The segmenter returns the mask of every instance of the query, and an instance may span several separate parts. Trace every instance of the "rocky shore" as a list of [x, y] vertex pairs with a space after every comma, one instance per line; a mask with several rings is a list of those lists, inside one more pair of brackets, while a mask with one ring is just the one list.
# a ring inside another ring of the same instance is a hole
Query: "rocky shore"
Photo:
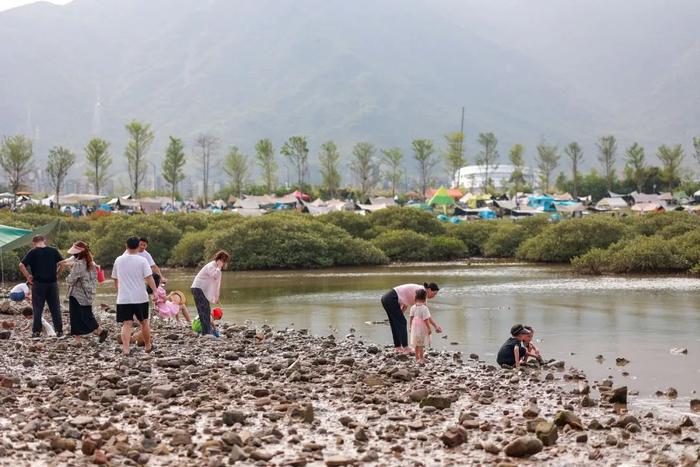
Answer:
[[[116, 328], [113, 315], [99, 311], [98, 318], [113, 335], [101, 346], [93, 339], [29, 340], [28, 322], [17, 316], [1, 316], [3, 331], [0, 342], [0, 465], [235, 465], [338, 466], [361, 465], [401, 466], [462, 465], [697, 465], [700, 452], [696, 415], [667, 419], [653, 412], [626, 411], [627, 390], [607, 381], [587, 381], [584, 374], [560, 362], [544, 369], [501, 370], [473, 355], [450, 352], [431, 352], [427, 366], [417, 366], [411, 358], [339, 332], [317, 338], [302, 330], [258, 328], [251, 324], [223, 324], [221, 339], [200, 338], [186, 329], [157, 320], [154, 324], [156, 349], [150, 355], [137, 348], [130, 357], [122, 357], [114, 339]], [[700, 401], [693, 401], [690, 409], [700, 410]]]

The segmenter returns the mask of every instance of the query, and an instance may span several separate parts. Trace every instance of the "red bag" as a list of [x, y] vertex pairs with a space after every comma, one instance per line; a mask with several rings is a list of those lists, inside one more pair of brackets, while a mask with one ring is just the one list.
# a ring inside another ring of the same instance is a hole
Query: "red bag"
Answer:
[[100, 266], [96, 266], [97, 272], [97, 279], [99, 283], [101, 283], [105, 281], [105, 276], [104, 271]]

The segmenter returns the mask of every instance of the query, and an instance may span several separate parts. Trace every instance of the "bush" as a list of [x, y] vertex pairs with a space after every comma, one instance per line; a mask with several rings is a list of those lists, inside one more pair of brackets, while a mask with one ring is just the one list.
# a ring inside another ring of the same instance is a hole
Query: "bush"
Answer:
[[206, 243], [205, 257], [210, 257], [217, 249], [223, 249], [232, 254], [231, 268], [240, 270], [255, 269], [313, 268], [362, 264], [383, 264], [387, 262], [386, 256], [366, 241], [355, 239], [338, 227], [298, 214], [276, 214], [256, 218], [252, 218], [236, 223], [230, 228], [217, 234]]
[[593, 249], [586, 254], [573, 260], [572, 264], [578, 272], [599, 274], [603, 272], [626, 273], [634, 273], [686, 271], [690, 269], [691, 265], [679, 252], [673, 241], [666, 240], [659, 236], [638, 236], [632, 239], [624, 240], [610, 246], [607, 250]]
[[203, 263], [206, 246], [206, 242], [213, 237], [213, 232], [208, 230], [189, 232], [182, 236], [179, 241], [175, 246], [167, 263], [172, 266], [194, 267]]
[[487, 257], [511, 257], [515, 256], [516, 251], [520, 244], [526, 239], [527, 235], [526, 228], [519, 224], [502, 222], [498, 224], [497, 228], [488, 238], [483, 245], [483, 255]]
[[207, 213], [170, 213], [163, 216], [163, 218], [183, 233], [190, 232], [200, 232], [208, 228], [212, 215]]
[[373, 245], [377, 247], [381, 250], [393, 261], [424, 261], [430, 259], [430, 240], [427, 236], [408, 230], [390, 230], [379, 235], [372, 241]]
[[583, 255], [575, 257], [570, 261], [575, 271], [583, 274], [600, 275], [607, 269], [610, 255], [605, 249], [597, 248], [593, 248]]
[[29, 249], [27, 248], [21, 248], [11, 251], [2, 251], [2, 279], [5, 281], [14, 281], [25, 280], [18, 268], [19, 263]]
[[488, 239], [498, 228], [498, 224], [506, 221], [496, 221], [478, 220], [474, 221], [464, 222], [456, 225], [450, 224], [450, 235], [459, 239], [466, 245], [466, 251], [468, 256], [483, 256], [483, 247]]
[[336, 211], [316, 217], [319, 221], [326, 222], [341, 228], [354, 237], [358, 238], [369, 239], [373, 237], [372, 226], [369, 217], [354, 212], [342, 211]]
[[91, 246], [96, 258], [96, 262], [103, 266], [111, 266], [116, 258], [124, 252], [126, 238], [132, 236], [146, 237], [149, 241], [148, 250], [158, 265], [166, 264], [174, 247], [181, 237], [180, 231], [160, 215], [123, 216], [115, 215], [102, 218], [93, 222], [93, 241]]
[[521, 244], [516, 253], [518, 258], [531, 261], [552, 262], [568, 262], [574, 257], [583, 255], [593, 248], [605, 248], [629, 235], [629, 227], [617, 218], [597, 216], [580, 219], [574, 219], [555, 224], [543, 230], [537, 235], [526, 240]]
[[427, 260], [437, 261], [444, 260], [454, 260], [464, 258], [467, 250], [465, 244], [460, 240], [454, 237], [445, 235], [430, 238]]
[[649, 214], [636, 218], [633, 225], [636, 233], [647, 236], [659, 234], [665, 228], [675, 229], [680, 225], [684, 226], [685, 231], [690, 230], [689, 226], [696, 227], [700, 226], [700, 219], [690, 215], [686, 212], [677, 212], [658, 213]]
[[389, 207], [389, 208], [378, 210], [368, 216], [369, 220], [374, 228], [376, 234], [392, 230], [409, 230], [420, 234], [431, 235], [441, 235], [446, 233], [446, 229], [442, 223], [438, 221], [434, 214], [417, 209], [411, 208]]

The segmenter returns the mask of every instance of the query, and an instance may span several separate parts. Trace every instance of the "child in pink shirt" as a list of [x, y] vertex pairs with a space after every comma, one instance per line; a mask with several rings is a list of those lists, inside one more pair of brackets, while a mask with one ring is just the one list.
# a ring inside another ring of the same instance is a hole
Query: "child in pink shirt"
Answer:
[[426, 304], [427, 296], [427, 292], [423, 287], [415, 291], [415, 304], [410, 308], [409, 324], [411, 339], [411, 345], [414, 345], [416, 360], [420, 363], [425, 363], [425, 348], [430, 346], [431, 324], [439, 334], [443, 329], [435, 323]]

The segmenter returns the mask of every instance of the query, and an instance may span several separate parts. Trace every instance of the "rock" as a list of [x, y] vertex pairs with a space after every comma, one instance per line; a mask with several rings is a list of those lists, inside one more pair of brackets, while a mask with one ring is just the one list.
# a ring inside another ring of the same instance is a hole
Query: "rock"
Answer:
[[354, 436], [355, 440], [359, 441], [360, 442], [367, 442], [369, 438], [368, 437], [366, 432], [364, 428], [360, 427], [355, 428]]
[[108, 389], [103, 392], [101, 396], [100, 401], [103, 403], [109, 404], [114, 402], [117, 396], [116, 392], [114, 390]]
[[639, 421], [635, 416], [628, 414], [620, 417], [614, 422], [612, 426], [615, 427], [620, 428], [624, 428], [628, 426], [630, 424], [635, 424], [639, 425]]
[[8, 340], [11, 338], [12, 332], [13, 331], [7, 330], [4, 330], [0, 331], [0, 340]]
[[554, 422], [557, 426], [562, 427], [568, 425], [572, 428], [579, 430], [583, 430], [584, 428], [579, 417], [572, 412], [567, 410], [557, 412], [554, 418]]
[[340, 359], [338, 363], [341, 365], [348, 366], [353, 366], [355, 363], [355, 359], [351, 357], [346, 357], [341, 359]]
[[405, 369], [403, 368], [396, 371], [391, 375], [393, 379], [399, 380], [402, 381], [408, 381], [412, 380], [412, 375]]
[[108, 462], [108, 460], [105, 452], [101, 450], [96, 450], [94, 454], [93, 461], [96, 465], [106, 465]]
[[555, 444], [558, 438], [558, 433], [557, 426], [553, 423], [544, 421], [537, 424], [535, 428], [535, 434], [537, 438], [541, 441], [544, 446], [551, 446]]
[[275, 455], [274, 453], [268, 451], [264, 451], [260, 449], [254, 449], [250, 455], [251, 458], [255, 460], [264, 461], [266, 462], [271, 460]]
[[231, 411], [227, 411], [223, 412], [222, 416], [222, 420], [225, 425], [231, 426], [237, 423], [244, 424], [247, 416], [244, 412], [236, 410]]
[[671, 348], [670, 351], [671, 354], [678, 355], [686, 355], [689, 353], [688, 352], [687, 348]]
[[259, 366], [258, 364], [254, 362], [249, 362], [251, 363], [246, 364], [245, 369], [246, 373], [251, 374], [255, 374], [259, 373]]
[[674, 399], [678, 397], [678, 392], [675, 388], [671, 387], [669, 387], [666, 392], [665, 395], [669, 398], [670, 398]]
[[87, 456], [90, 456], [94, 454], [97, 446], [96, 442], [89, 437], [86, 437], [82, 442], [81, 449], [82, 453]]
[[424, 407], [429, 406], [435, 407], [437, 409], [445, 409], [451, 407], [451, 402], [449, 398], [438, 396], [429, 396], [423, 399], [422, 399], [420, 403], [420, 407]]
[[536, 405], [531, 403], [526, 406], [523, 411], [523, 417], [530, 419], [536, 418], [539, 415], [540, 411], [539, 407]]
[[374, 450], [369, 450], [360, 460], [361, 462], [368, 463], [376, 462], [379, 460], [379, 456], [377, 452]]
[[253, 396], [257, 398], [260, 398], [265, 397], [270, 395], [270, 391], [266, 388], [254, 388], [252, 392]]
[[367, 347], [367, 353], [375, 355], [380, 353], [380, 349], [376, 346], [375, 345], [371, 345]]
[[631, 433], [638, 433], [642, 431], [641, 426], [637, 423], [628, 423], [630, 424], [626, 425], [625, 430]]
[[62, 438], [53, 438], [50, 442], [50, 446], [53, 451], [57, 452], [70, 451], [74, 451], [77, 443], [74, 439], [66, 438]]
[[696, 412], [700, 412], [700, 399], [692, 399], [690, 402], [690, 407], [691, 411]]
[[346, 456], [340, 455], [326, 457], [325, 462], [326, 466], [331, 467], [340, 467], [345, 466], [356, 465], [357, 461], [354, 459]]
[[679, 424], [680, 427], [691, 427], [695, 426], [695, 424], [692, 419], [689, 416], [685, 415], [687, 416], [683, 416]]
[[411, 391], [408, 395], [409, 399], [414, 402], [419, 402], [428, 396], [428, 394], [429, 394], [427, 389], [418, 389]]
[[314, 409], [313, 405], [310, 403], [304, 407], [303, 415], [302, 416], [304, 423], [311, 423], [313, 422], [315, 417], [314, 413]]
[[232, 446], [236, 445], [237, 446], [242, 446], [243, 444], [241, 439], [239, 435], [236, 433], [232, 431], [226, 431], [221, 437], [221, 438], [227, 445]]
[[80, 427], [92, 424], [94, 421], [93, 417], [82, 415], [81, 415], [71, 419], [70, 423], [75, 426], [79, 426]]
[[623, 357], [617, 357], [616, 360], [616, 365], [620, 366], [624, 366], [630, 363], [630, 361]]
[[617, 438], [614, 435], [610, 434], [606, 437], [605, 443], [610, 446], [616, 446], [618, 442]]
[[469, 359], [474, 360], [479, 360], [479, 355], [475, 353], [470, 353], [469, 358]]
[[528, 457], [542, 451], [543, 447], [543, 443], [535, 437], [529, 436], [523, 436], [517, 438], [511, 442], [505, 447], [504, 452], [508, 457]]
[[171, 446], [175, 447], [178, 446], [187, 446], [192, 443], [191, 436], [186, 430], [176, 429], [172, 431], [172, 436], [170, 442]]
[[601, 392], [601, 395], [607, 402], [612, 403], [627, 404], [627, 400], [628, 390], [627, 386], [623, 386], [615, 388], [610, 391], [606, 392]]
[[154, 386], [151, 391], [151, 392], [164, 398], [168, 398], [173, 397], [176, 393], [176, 388], [170, 384]]
[[585, 395], [581, 398], [580, 405], [582, 407], [593, 407], [597, 404], [595, 402], [589, 395]]
[[590, 430], [600, 430], [604, 429], [603, 425], [596, 419], [592, 419], [590, 423], [589, 421], [588, 428]]
[[582, 434], [578, 434], [575, 439], [577, 443], [587, 443], [588, 439], [588, 434], [586, 433], [580, 433]]
[[500, 446], [499, 448], [496, 444], [487, 441], [482, 444], [482, 448], [483, 448], [485, 452], [495, 455], [498, 455], [501, 451]]
[[467, 441], [467, 431], [463, 428], [459, 426], [451, 427], [440, 436], [440, 440], [444, 443], [446, 447], [451, 448], [461, 445]]

